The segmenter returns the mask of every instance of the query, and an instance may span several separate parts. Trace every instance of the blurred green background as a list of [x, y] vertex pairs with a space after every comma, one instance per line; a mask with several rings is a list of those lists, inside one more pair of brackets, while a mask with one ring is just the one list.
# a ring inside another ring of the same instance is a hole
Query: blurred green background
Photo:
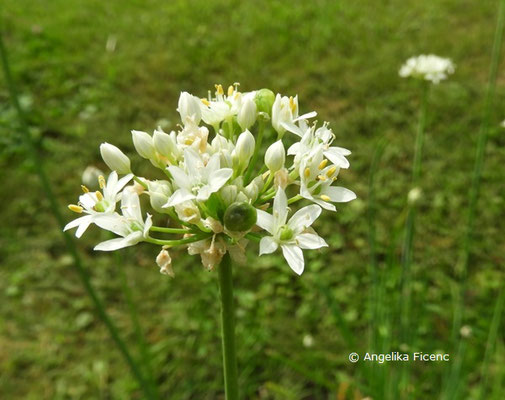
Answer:
[[[498, 2], [489, 0], [279, 1], [135, 1], [19, 0], [2, 2], [0, 9], [4, 36], [31, 130], [67, 219], [75, 217], [63, 208], [78, 197], [82, 171], [90, 164], [106, 170], [97, 148], [104, 140], [119, 146], [133, 159], [135, 167], [146, 174], [131, 142], [130, 129], [151, 131], [158, 125], [173, 127], [179, 93], [186, 90], [203, 98], [215, 83], [240, 82], [243, 91], [266, 87], [287, 95], [299, 94], [302, 113], [316, 109], [321, 119], [330, 121], [340, 146], [352, 149], [351, 169], [340, 174], [341, 184], [357, 192], [358, 200], [339, 206], [336, 214], [325, 213], [315, 227], [331, 246], [321, 251], [306, 252], [307, 266], [302, 278], [294, 275], [279, 254], [257, 258], [257, 246], [251, 246], [248, 264], [235, 269], [239, 371], [242, 394], [245, 399], [372, 399], [478, 398], [486, 379], [486, 399], [505, 399], [505, 346], [501, 328], [484, 374], [482, 367], [496, 296], [503, 283], [505, 256], [504, 181], [505, 137], [499, 123], [505, 116], [505, 75], [500, 69], [475, 230], [475, 241], [465, 293], [464, 335], [450, 336], [459, 285], [455, 269], [464, 231], [468, 192], [489, 67]], [[19, 125], [2, 76], [0, 91], [0, 180], [2, 184], [0, 238], [0, 399], [140, 399], [142, 394], [86, 295], [47, 204], [20, 136]], [[122, 251], [120, 257], [91, 250], [104, 236], [98, 229], [90, 229], [78, 244], [94, 283], [135, 356], [139, 354], [127, 304], [126, 281], [139, 312], [141, 325], [152, 352], [154, 376], [164, 399], [223, 399], [217, 274], [204, 271], [198, 259], [181, 252], [173, 255], [176, 278], [172, 280], [159, 274], [154, 262], [158, 248], [146, 244]], [[416, 343], [401, 343], [396, 333], [397, 309], [400, 301], [398, 262], [401, 241], [393, 238], [403, 228], [420, 94], [415, 82], [399, 79], [397, 71], [406, 58], [425, 52], [452, 58], [458, 68], [454, 76], [431, 90], [422, 179], [423, 196], [419, 208], [412, 274], [413, 304], [410, 319]], [[400, 364], [350, 364], [348, 353], [371, 351], [371, 337], [392, 339], [387, 351], [447, 352], [454, 356], [449, 363], [409, 363], [409, 381], [400, 391], [397, 387], [403, 368]], [[370, 252], [367, 214], [371, 160], [381, 137], [387, 143], [375, 174], [376, 200], [377, 259], [383, 292], [381, 317], [372, 324]]]

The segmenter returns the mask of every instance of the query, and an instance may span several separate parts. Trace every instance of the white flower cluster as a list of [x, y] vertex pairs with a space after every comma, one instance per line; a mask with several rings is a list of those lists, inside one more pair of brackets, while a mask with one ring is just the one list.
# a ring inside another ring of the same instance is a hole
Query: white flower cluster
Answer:
[[400, 77], [411, 77], [432, 82], [437, 85], [441, 80], [447, 79], [448, 75], [453, 74], [455, 70], [455, 67], [451, 60], [434, 55], [420, 55], [418, 56], [409, 58], [400, 69], [399, 72]]
[[[356, 197], [353, 191], [334, 185], [340, 170], [350, 167], [347, 157], [351, 151], [331, 145], [335, 136], [326, 122], [321, 126], [307, 121], [317, 115], [313, 112], [300, 116], [297, 97], [285, 97], [266, 89], [244, 93], [239, 92], [237, 83], [225, 93], [221, 85], [216, 85], [215, 96], [201, 99], [185, 92], [180, 95], [178, 109], [182, 122], [179, 130], [166, 133], [159, 128], [151, 135], [145, 132], [132, 130], [133, 143], [139, 155], [164, 174], [165, 179], [155, 180], [133, 175], [129, 158], [117, 147], [104, 142], [100, 147], [102, 158], [112, 171], [107, 181], [101, 175], [98, 180], [101, 191], [92, 192], [85, 185], [77, 205], [69, 205], [70, 210], [83, 215], [68, 224], [64, 230], [77, 227], [76, 236], [80, 237], [92, 223], [119, 236], [98, 244], [94, 250], [112, 251], [144, 241], [163, 246], [156, 260], [163, 273], [173, 276], [172, 261], [168, 249], [180, 245], [187, 246], [189, 254], [199, 254], [205, 268], [212, 269], [228, 251], [234, 259], [244, 258], [246, 244], [251, 240], [259, 242], [259, 255], [271, 253], [280, 248], [290, 267], [299, 275], [304, 271], [303, 249], [317, 249], [328, 245], [311, 227], [323, 209], [335, 211], [335, 202], [348, 202]], [[301, 200], [313, 203], [298, 210], [288, 219], [291, 205]], [[140, 196], [148, 198], [152, 211], [143, 216]], [[268, 139], [270, 143], [264, 150], [262, 146]], [[162, 221], [162, 226], [155, 226], [153, 222]], [[292, 143], [286, 151], [285, 142]], [[176, 235], [166, 238], [158, 235]]]

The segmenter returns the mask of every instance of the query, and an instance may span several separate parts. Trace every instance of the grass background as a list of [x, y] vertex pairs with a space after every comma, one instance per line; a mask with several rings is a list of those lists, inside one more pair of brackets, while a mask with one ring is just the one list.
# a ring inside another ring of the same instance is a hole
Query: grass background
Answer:
[[[246, 399], [448, 398], [477, 399], [484, 378], [489, 382], [485, 399], [502, 399], [505, 392], [505, 348], [501, 329], [488, 371], [482, 376], [481, 367], [495, 300], [503, 281], [505, 259], [503, 162], [505, 155], [505, 137], [499, 123], [504, 117], [505, 74], [499, 71], [496, 106], [493, 114], [465, 300], [465, 325], [472, 333], [463, 339], [466, 347], [457, 381], [447, 380], [457, 363], [410, 364], [408, 385], [398, 388], [401, 364], [376, 365], [367, 368], [347, 361], [349, 351], [371, 351], [370, 337], [392, 341], [386, 351], [458, 352], [450, 332], [458, 283], [454, 269], [462, 240], [475, 145], [481, 117], [498, 1], [485, 0], [389, 1], [170, 1], [19, 1], [3, 3], [0, 11], [14, 76], [21, 89], [23, 106], [28, 112], [31, 135], [36, 139], [61, 205], [75, 202], [83, 169], [90, 164], [105, 169], [97, 147], [105, 140], [126, 150], [142, 174], [142, 163], [134, 155], [129, 129], [151, 130], [158, 124], [172, 126], [179, 92], [185, 90], [203, 97], [214, 84], [240, 82], [243, 91], [265, 86], [285, 94], [299, 94], [302, 111], [317, 110], [321, 119], [331, 121], [337, 144], [352, 150], [351, 169], [341, 174], [341, 184], [357, 192], [358, 199], [321, 218], [316, 228], [331, 248], [307, 253], [307, 270], [301, 278], [294, 276], [280, 256], [256, 257], [256, 247], [249, 252], [250, 263], [235, 270], [239, 369], [242, 394]], [[85, 294], [46, 202], [20, 139], [19, 128], [3, 79], [0, 88], [0, 217], [0, 397], [4, 399], [141, 399], [141, 394]], [[165, 399], [222, 399], [222, 384], [217, 277], [182, 252], [174, 256], [175, 281], [159, 275], [153, 261], [158, 249], [146, 244], [121, 252], [121, 258], [92, 252], [93, 245], [104, 237], [94, 228], [78, 243], [95, 285], [135, 355], [136, 343], [124, 291], [126, 279], [139, 310], [142, 327], [152, 350], [156, 380]], [[397, 69], [406, 58], [419, 53], [433, 53], [452, 58], [458, 67], [455, 76], [432, 89], [423, 164], [422, 193], [414, 247], [412, 327], [415, 342], [399, 343], [395, 324], [400, 297], [398, 264], [387, 262], [388, 254], [399, 255], [399, 244], [392, 233], [403, 227], [420, 93], [415, 83], [397, 77]], [[379, 306], [383, 316], [373, 325], [367, 217], [371, 158], [381, 137], [387, 143], [375, 174], [377, 253], [384, 297]]]

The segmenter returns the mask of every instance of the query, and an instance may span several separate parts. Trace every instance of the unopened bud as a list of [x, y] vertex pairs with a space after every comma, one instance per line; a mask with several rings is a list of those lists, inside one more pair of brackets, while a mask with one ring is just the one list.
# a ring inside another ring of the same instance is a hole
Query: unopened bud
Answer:
[[237, 116], [237, 121], [242, 130], [246, 130], [253, 126], [256, 120], [257, 116], [257, 108], [256, 104], [252, 98], [246, 98], [243, 103]]
[[201, 109], [200, 104], [201, 100], [187, 92], [182, 92], [179, 98], [178, 106], [177, 110], [179, 113], [184, 124], [189, 119], [197, 125], [200, 123], [201, 117]]
[[285, 159], [286, 155], [285, 154], [285, 149], [283, 144], [281, 140], [280, 140], [270, 145], [265, 154], [265, 164], [269, 169], [273, 173], [279, 170], [284, 167]]
[[148, 191], [150, 198], [150, 203], [153, 209], [158, 212], [163, 213], [167, 213], [167, 208], [162, 207], [167, 203], [168, 199], [171, 194], [171, 190], [169, 182], [160, 180], [162, 181], [148, 181]]
[[152, 160], [156, 158], [156, 151], [154, 146], [153, 139], [150, 135], [145, 132], [141, 131], [132, 130], [132, 137], [134, 145], [136, 150], [140, 156], [147, 159]]
[[255, 148], [255, 140], [253, 136], [250, 131], [246, 130], [240, 134], [237, 140], [236, 146], [233, 153], [234, 157], [237, 161], [239, 165], [243, 167], [247, 165], [254, 152]]
[[175, 155], [177, 155], [178, 151], [176, 143], [173, 137], [160, 129], [156, 129], [153, 135], [153, 141], [155, 150], [163, 156], [168, 157]]
[[115, 171], [119, 174], [127, 174], [131, 173], [131, 164], [129, 159], [120, 149], [115, 146], [108, 143], [102, 143], [100, 146], [100, 152], [103, 159], [106, 164], [111, 170]]
[[272, 106], [275, 100], [275, 94], [269, 89], [264, 88], [257, 91], [254, 100], [256, 104], [258, 112], [262, 112], [271, 115], [272, 110]]

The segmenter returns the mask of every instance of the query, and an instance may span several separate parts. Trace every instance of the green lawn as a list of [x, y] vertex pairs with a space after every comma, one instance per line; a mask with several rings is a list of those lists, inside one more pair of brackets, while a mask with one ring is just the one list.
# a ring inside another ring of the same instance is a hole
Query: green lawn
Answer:
[[[505, 347], [502, 324], [488, 370], [480, 373], [495, 301], [504, 282], [505, 248], [504, 130], [499, 125], [505, 114], [505, 74], [500, 69], [475, 230], [475, 243], [467, 278], [464, 327], [472, 332], [461, 342], [450, 337], [459, 282], [455, 269], [462, 242], [477, 137], [483, 109], [498, 3], [490, 0], [292, 1], [135, 1], [19, 0], [2, 2], [0, 16], [15, 79], [19, 85], [30, 126], [66, 217], [65, 205], [76, 201], [83, 169], [90, 164], [106, 170], [97, 147], [106, 140], [123, 148], [140, 167], [131, 142], [130, 129], [152, 131], [158, 124], [171, 128], [180, 91], [188, 91], [203, 98], [214, 84], [240, 82], [242, 91], [265, 87], [284, 94], [299, 94], [302, 111], [317, 110], [321, 119], [330, 121], [339, 145], [352, 150], [351, 169], [340, 174], [341, 184], [357, 193], [358, 199], [323, 217], [316, 228], [331, 247], [308, 254], [306, 272], [298, 278], [278, 255], [257, 258], [257, 246], [249, 252], [250, 263], [234, 270], [237, 302], [237, 339], [241, 390], [244, 399], [450, 399], [477, 399], [485, 378], [488, 390], [483, 398], [501, 400], [505, 395]], [[140, 399], [141, 392], [93, 308], [74, 269], [46, 200], [20, 139], [19, 126], [2, 76], [0, 88], [0, 180], [2, 184], [0, 238], [0, 399]], [[138, 308], [142, 327], [152, 350], [154, 375], [164, 399], [221, 399], [222, 381], [217, 274], [204, 271], [199, 262], [182, 251], [174, 256], [175, 280], [159, 274], [154, 262], [158, 249], [148, 243], [121, 252], [119, 257], [93, 252], [93, 245], [105, 237], [92, 228], [78, 244], [93, 282], [136, 357], [139, 353], [125, 295], [125, 279]], [[411, 328], [415, 340], [402, 344], [397, 335], [397, 309], [401, 303], [398, 262], [401, 240], [392, 240], [404, 223], [406, 198], [409, 187], [420, 94], [415, 82], [399, 79], [397, 71], [406, 58], [423, 52], [452, 58], [458, 68], [453, 77], [432, 89], [423, 163], [422, 198], [419, 209], [414, 250]], [[392, 338], [385, 351], [447, 352], [453, 357], [449, 363], [409, 363], [409, 382], [398, 390], [402, 364], [350, 364], [348, 353], [371, 351], [371, 330], [379, 342]], [[369, 233], [367, 216], [370, 164], [380, 138], [387, 144], [375, 174], [377, 251], [383, 296], [378, 321], [372, 323]], [[464, 346], [464, 358], [457, 360], [458, 346]]]

